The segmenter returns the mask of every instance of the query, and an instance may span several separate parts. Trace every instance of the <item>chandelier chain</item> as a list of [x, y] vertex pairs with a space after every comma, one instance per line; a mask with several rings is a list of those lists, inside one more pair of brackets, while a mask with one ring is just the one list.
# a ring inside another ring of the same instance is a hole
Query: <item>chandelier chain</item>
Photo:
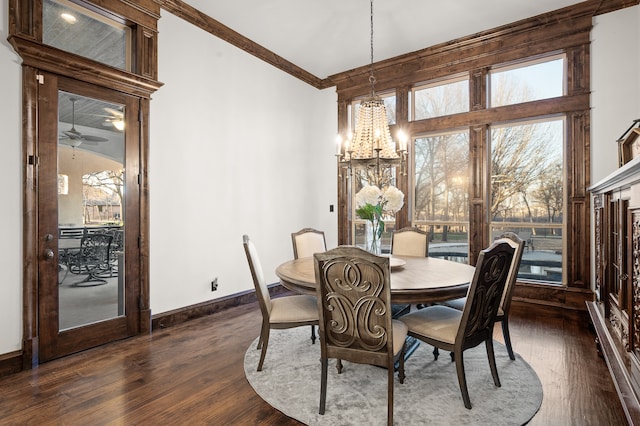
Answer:
[[373, 97], [375, 94], [374, 86], [376, 81], [374, 75], [374, 45], [373, 47], [374, 39], [374, 30], [373, 25], [374, 27], [373, 14], [373, 0], [370, 0], [370, 75], [369, 80], [371, 84], [371, 96]]

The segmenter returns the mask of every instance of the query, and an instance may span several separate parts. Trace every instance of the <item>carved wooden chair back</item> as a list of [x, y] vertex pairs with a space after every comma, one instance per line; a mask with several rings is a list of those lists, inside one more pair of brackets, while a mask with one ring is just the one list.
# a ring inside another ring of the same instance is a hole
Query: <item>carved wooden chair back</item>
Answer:
[[351, 246], [342, 246], [314, 256], [318, 303], [322, 369], [321, 386], [320, 415], [325, 412], [327, 377], [327, 360], [331, 358], [386, 367], [388, 371], [388, 418], [391, 425], [393, 417], [393, 388], [395, 359], [399, 357], [400, 365], [400, 381], [404, 381], [404, 345], [407, 329], [403, 323], [392, 320], [391, 303], [389, 258], [376, 256], [359, 248]]
[[510, 244], [504, 241], [498, 240], [488, 248], [481, 251], [478, 259], [474, 276], [468, 292], [467, 299], [462, 315], [461, 324], [456, 337], [455, 345], [459, 346], [462, 350], [476, 346], [483, 341], [492, 340], [493, 326], [502, 298], [509, 274], [515, 250]]

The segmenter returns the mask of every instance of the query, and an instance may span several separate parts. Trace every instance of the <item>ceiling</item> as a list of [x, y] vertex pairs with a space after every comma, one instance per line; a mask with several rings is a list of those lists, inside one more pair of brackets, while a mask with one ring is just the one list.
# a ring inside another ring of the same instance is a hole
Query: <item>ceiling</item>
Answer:
[[[233, 0], [185, 0], [185, 2], [256, 43], [321, 79], [370, 63], [370, 2], [366, 0]], [[374, 62], [418, 50], [555, 10], [581, 2], [574, 0], [376, 0], [374, 4]]]

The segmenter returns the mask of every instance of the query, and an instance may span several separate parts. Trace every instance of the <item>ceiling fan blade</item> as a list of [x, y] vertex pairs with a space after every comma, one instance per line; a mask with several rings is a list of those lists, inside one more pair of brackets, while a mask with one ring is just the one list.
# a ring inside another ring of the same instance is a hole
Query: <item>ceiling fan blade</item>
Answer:
[[72, 146], [78, 146], [82, 141], [89, 142], [104, 142], [108, 141], [108, 139], [101, 137], [89, 135], [84, 135], [75, 129], [75, 104], [78, 100], [75, 98], [70, 98], [72, 105], [72, 124], [70, 129], [62, 132], [65, 135], [70, 139], [80, 142]]
[[88, 135], [81, 135], [80, 138], [81, 139], [85, 141], [92, 142], [106, 142], [109, 140], [106, 138], [96, 136]]
[[119, 118], [123, 118], [124, 114], [123, 111], [120, 111], [112, 108], [106, 107], [103, 109], [114, 117]]
[[71, 129], [67, 131], [63, 131], [63, 134], [67, 136], [68, 138], [73, 139], [78, 139], [82, 138], [82, 134], [79, 133], [79, 132], [72, 128], [73, 129]]

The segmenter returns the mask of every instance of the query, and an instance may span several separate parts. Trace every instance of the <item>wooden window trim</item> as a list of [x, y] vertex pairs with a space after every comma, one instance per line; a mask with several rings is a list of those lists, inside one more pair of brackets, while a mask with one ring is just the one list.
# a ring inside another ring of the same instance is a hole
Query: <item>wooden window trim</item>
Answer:
[[[472, 164], [469, 207], [470, 223], [470, 264], [475, 262], [475, 254], [485, 247], [489, 230], [486, 218], [488, 189], [484, 183], [486, 164], [486, 128], [491, 124], [529, 118], [562, 114], [566, 116], [565, 161], [568, 177], [567, 182], [566, 241], [567, 288], [576, 290], [580, 295], [573, 297], [590, 299], [590, 253], [587, 249], [590, 245], [590, 200], [585, 191], [589, 184], [590, 155], [589, 146], [590, 101], [589, 48], [592, 17], [582, 6], [545, 15], [545, 21], [538, 17], [392, 59], [374, 64], [377, 86], [382, 92], [396, 88], [397, 99], [402, 99], [413, 86], [424, 82], [467, 73], [470, 81], [470, 112], [409, 122], [397, 112], [396, 116], [404, 131], [412, 137], [417, 134], [466, 127], [470, 129], [470, 160]], [[567, 92], [565, 96], [494, 108], [486, 108], [487, 72], [491, 67], [546, 55], [555, 55], [566, 54], [567, 72]], [[331, 77], [337, 86], [339, 104], [366, 94], [369, 69], [364, 67]], [[351, 219], [343, 205], [349, 198], [348, 185], [339, 184], [338, 244], [351, 243]], [[554, 290], [541, 292], [548, 303], [574, 305], [574, 300], [563, 299], [568, 295]], [[407, 208], [399, 212], [398, 223], [410, 224]], [[408, 176], [398, 182], [399, 187], [408, 188]], [[344, 117], [339, 117], [339, 123], [344, 122]]]

